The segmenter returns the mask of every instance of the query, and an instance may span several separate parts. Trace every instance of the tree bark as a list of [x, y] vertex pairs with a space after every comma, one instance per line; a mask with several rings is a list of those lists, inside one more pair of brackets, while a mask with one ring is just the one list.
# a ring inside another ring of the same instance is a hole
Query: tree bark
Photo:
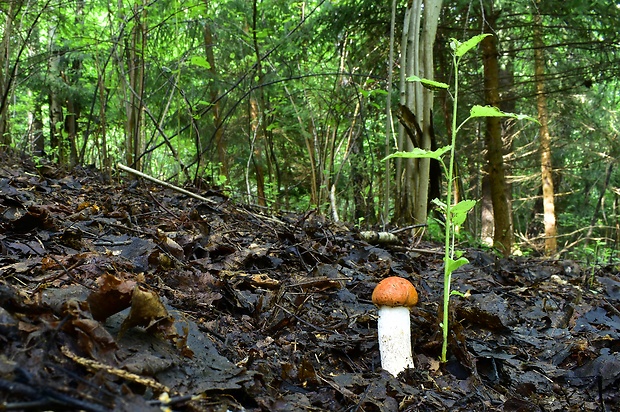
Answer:
[[[487, 151], [487, 163], [488, 181], [490, 188], [493, 211], [493, 245], [505, 256], [510, 254], [512, 243], [512, 229], [507, 197], [507, 188], [504, 169], [502, 131], [501, 125], [502, 119], [498, 117], [486, 117], [485, 143]], [[484, 83], [485, 105], [499, 107], [499, 68], [498, 61], [497, 40], [495, 36], [488, 36], [481, 43], [483, 52], [484, 70]], [[485, 32], [492, 33], [495, 20], [495, 16], [491, 10], [485, 14]]]
[[[545, 254], [550, 255], [556, 254], [557, 248], [557, 229], [554, 199], [554, 188], [552, 176], [553, 172], [552, 165], [551, 140], [548, 123], [548, 115], [546, 99], [544, 88], [544, 73], [545, 69], [543, 32], [542, 27], [542, 17], [538, 11], [534, 16], [534, 55], [536, 94], [537, 102], [538, 118], [540, 125], [539, 131], [543, 204], [543, 219], [545, 231]], [[538, 0], [536, 5], [540, 5], [540, 0]]]
[[[421, 63], [420, 72], [420, 76], [430, 80], [434, 80], [434, 67], [433, 48], [436, 36], [441, 8], [442, 4], [442, 0], [428, 0], [424, 2], [424, 25], [421, 36], [421, 46], [419, 59]], [[430, 169], [431, 159], [427, 158], [417, 159], [417, 168], [418, 176], [416, 180], [416, 197], [414, 209], [414, 223], [426, 223], [428, 211], [428, 204]], [[417, 100], [421, 102], [421, 106], [417, 104], [421, 120], [422, 134], [420, 143], [422, 148], [426, 150], [432, 150], [433, 129], [432, 120], [432, 112], [434, 101], [434, 92], [425, 88], [417, 88], [418, 92], [421, 91], [421, 95], [416, 96]]]
[[13, 71], [10, 64], [11, 48], [11, 40], [14, 18], [17, 10], [21, 9], [21, 3], [10, 1], [8, 7], [6, 14], [6, 19], [3, 30], [3, 36], [0, 45], [0, 96], [1, 100], [0, 105], [0, 150], [3, 150], [11, 144], [11, 138], [8, 129], [8, 114], [9, 100], [12, 84], [11, 80], [13, 75]]
[[31, 116], [32, 116], [32, 121], [29, 128], [29, 135], [30, 145], [32, 149], [32, 154], [35, 156], [40, 157], [44, 155], [44, 143], [43, 126], [42, 103], [36, 98], [34, 103]]
[[493, 210], [491, 188], [489, 176], [487, 168], [485, 168], [484, 173], [480, 182], [481, 188], [480, 199], [479, 203], [481, 212], [480, 239], [483, 244], [490, 247], [493, 246], [494, 223], [493, 216]]
[[[392, 99], [392, 89], [394, 66], [395, 23], [396, 14], [397, 0], [392, 0], [391, 9], [390, 34], [387, 78], [386, 116], [385, 157], [389, 156], [393, 130], [392, 111], [391, 103]], [[384, 231], [386, 227], [389, 220], [390, 200], [389, 194], [391, 187], [391, 163], [389, 160], [385, 162], [385, 175], [384, 180], [385, 188], [383, 200], [383, 210], [381, 222]]]
[[143, 3], [138, 3], [134, 5], [134, 25], [132, 29], [130, 37], [131, 41], [127, 55], [127, 60], [129, 83], [127, 114], [126, 159], [127, 163], [133, 165], [137, 170], [141, 169], [139, 160], [142, 149], [142, 118], [145, 65], [144, 53], [146, 49], [146, 8]]
[[265, 92], [262, 86], [264, 75], [262, 67], [262, 59], [259, 48], [257, 33], [258, 11], [258, 0], [254, 0], [253, 5], [252, 28], [252, 35], [254, 50], [256, 58], [256, 76], [258, 84], [257, 97], [251, 97], [252, 116], [251, 116], [253, 127], [257, 128], [254, 132], [255, 139], [252, 146], [253, 150], [253, 154], [252, 158], [254, 165], [256, 177], [257, 199], [258, 206], [266, 206], [265, 179], [263, 156], [262, 152], [266, 138], [266, 118], [265, 114], [267, 109], [266, 104]]
[[[418, 83], [407, 82], [406, 78], [414, 75], [432, 80], [434, 76], [433, 49], [442, 2], [441, 0], [413, 0], [408, 6], [405, 16], [401, 46], [401, 55], [402, 67], [400, 75], [400, 104], [406, 107], [417, 116], [422, 133], [417, 138], [415, 144], [406, 135], [403, 126], [399, 124], [398, 145], [398, 150], [403, 151], [411, 150], [415, 145], [427, 150], [431, 150], [431, 143], [432, 123], [431, 114], [433, 102], [433, 93], [425, 89]], [[425, 223], [427, 219], [428, 207], [429, 173], [430, 159], [400, 159], [396, 161], [397, 193], [395, 212], [396, 221], [409, 222]], [[424, 12], [424, 26], [420, 34], [421, 19]]]
[[[226, 177], [227, 180], [229, 176], [228, 169], [227, 145], [224, 137], [224, 129], [222, 126], [222, 118], [219, 97], [219, 89], [217, 81], [217, 72], [213, 48], [214, 50], [213, 36], [210, 24], [206, 22], [204, 28], [204, 43], [206, 59], [210, 66], [208, 70], [211, 76], [210, 90], [211, 110], [213, 118], [214, 130], [214, 139], [217, 152], [219, 167], [219, 174]], [[205, 8], [208, 9], [208, 0], [204, 0]], [[199, 148], [201, 153], [198, 154], [202, 155], [202, 148]]]
[[[62, 128], [58, 125], [62, 125], [64, 120], [62, 101], [58, 93], [58, 87], [52, 86], [48, 95], [49, 115], [49, 123], [50, 135], [49, 139], [52, 157], [56, 159], [61, 164], [65, 164], [65, 150], [62, 137]], [[55, 79], [50, 83], [60, 82], [60, 52], [56, 50], [52, 50], [48, 62], [49, 76]], [[53, 44], [54, 35], [50, 32], [50, 45]]]
[[[249, 155], [254, 168], [256, 183], [256, 191], [257, 203], [261, 206], [266, 206], [265, 182], [265, 178], [262, 163], [262, 151], [258, 143], [261, 130], [261, 126], [262, 118], [260, 114], [261, 110], [258, 106], [256, 99], [252, 97], [250, 100], [250, 131], [251, 135], [250, 142], [250, 153]], [[248, 202], [252, 204], [251, 192], [249, 182], [247, 182]]]
[[[81, 105], [79, 101], [75, 99], [71, 95], [66, 98], [65, 102], [67, 111], [64, 120], [64, 128], [69, 146], [69, 164], [72, 168], [77, 165], [79, 161], [78, 157], [77, 142], [78, 132], [79, 128], [78, 124], [78, 120], [81, 114]], [[70, 70], [62, 73], [62, 77], [65, 83], [70, 87], [75, 85], [79, 82], [79, 78], [82, 67], [82, 58], [77, 55], [72, 58]], [[74, 20], [74, 25], [84, 29], [84, 0], [78, 0], [76, 3], [76, 8]]]
[[[598, 215], [602, 208], [603, 200], [608, 189], [613, 169], [615, 162], [611, 161], [607, 168], [604, 184], [601, 190], [593, 213], [590, 221], [590, 225], [586, 234], [584, 244], [584, 249], [586, 249], [591, 239], [593, 231], [595, 227], [596, 222], [598, 218]], [[606, 222], [604, 226], [607, 226]]]

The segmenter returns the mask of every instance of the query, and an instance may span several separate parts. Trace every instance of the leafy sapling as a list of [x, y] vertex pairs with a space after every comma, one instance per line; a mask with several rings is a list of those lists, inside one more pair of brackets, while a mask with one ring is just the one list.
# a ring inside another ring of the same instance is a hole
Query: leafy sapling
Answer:
[[[445, 215], [445, 236], [443, 302], [443, 318], [441, 324], [443, 341], [440, 361], [447, 362], [447, 346], [449, 327], [449, 303], [451, 295], [460, 295], [459, 291], [451, 291], [451, 277], [453, 272], [469, 262], [466, 258], [462, 256], [462, 252], [455, 249], [455, 236], [456, 228], [463, 224], [469, 211], [475, 206], [476, 200], [462, 200], [452, 205], [452, 184], [454, 177], [454, 168], [456, 141], [456, 136], [465, 123], [474, 118], [487, 117], [508, 117], [520, 120], [525, 119], [537, 122], [535, 118], [529, 116], [504, 112], [495, 107], [475, 105], [470, 110], [469, 116], [457, 126], [459, 82], [459, 66], [462, 56], [475, 47], [486, 37], [491, 34], [480, 34], [462, 43], [456, 39], [450, 39], [450, 47], [452, 52], [454, 71], [453, 106], [451, 144], [433, 151], [415, 148], [411, 151], [393, 153], [384, 159], [399, 158], [426, 158], [438, 160], [447, 178], [447, 183], [445, 202], [435, 199], [433, 201]], [[432, 90], [449, 90], [448, 84], [414, 76], [407, 78], [408, 81], [421, 83], [423, 87]], [[443, 159], [448, 152], [448, 165]]]

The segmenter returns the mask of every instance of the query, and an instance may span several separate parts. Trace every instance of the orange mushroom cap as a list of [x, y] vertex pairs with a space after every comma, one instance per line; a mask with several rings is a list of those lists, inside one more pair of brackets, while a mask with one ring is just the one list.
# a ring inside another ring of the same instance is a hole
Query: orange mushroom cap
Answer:
[[418, 295], [414, 286], [407, 280], [400, 277], [394, 276], [383, 279], [375, 288], [372, 294], [372, 300], [375, 305], [380, 306], [387, 306], [392, 307], [401, 306], [410, 307], [416, 305], [418, 301]]

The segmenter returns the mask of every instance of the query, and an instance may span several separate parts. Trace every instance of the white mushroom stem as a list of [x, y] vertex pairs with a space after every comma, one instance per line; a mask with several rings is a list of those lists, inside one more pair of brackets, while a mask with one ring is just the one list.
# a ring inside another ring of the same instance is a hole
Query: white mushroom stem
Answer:
[[380, 306], [378, 310], [378, 336], [381, 359], [381, 364], [383, 369], [396, 376], [405, 369], [414, 367], [412, 356], [410, 328], [410, 313], [409, 308], [401, 306], [396, 307]]

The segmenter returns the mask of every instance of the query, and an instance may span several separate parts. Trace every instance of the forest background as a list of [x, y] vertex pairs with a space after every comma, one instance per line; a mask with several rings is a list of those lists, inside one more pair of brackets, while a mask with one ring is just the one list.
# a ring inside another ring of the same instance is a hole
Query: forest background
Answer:
[[449, 144], [454, 100], [450, 91], [433, 92], [405, 79], [414, 75], [453, 84], [450, 38], [463, 41], [479, 33], [493, 33], [461, 61], [459, 109], [464, 119], [473, 104], [484, 104], [537, 118], [540, 124], [490, 118], [469, 122], [462, 128], [457, 141], [457, 174], [453, 183], [455, 198], [479, 200], [458, 237], [477, 245], [494, 245], [501, 253], [531, 253], [603, 261], [615, 261], [620, 237], [620, 175], [617, 170], [620, 47], [620, 2], [576, 0], [460, 1], [290, 0], [119, 0], [115, 3], [96, 0], [6, 0], [1, 2], [0, 53], [0, 143], [3, 151], [27, 153], [41, 168], [49, 162], [70, 168], [93, 165], [111, 178], [118, 162], [176, 184], [220, 189], [236, 200], [256, 205], [270, 212], [311, 210], [370, 229], [429, 223], [422, 235], [439, 241], [442, 221], [430, 200], [441, 195], [448, 183], [429, 159], [382, 160], [390, 153], [415, 147], [433, 149]]

